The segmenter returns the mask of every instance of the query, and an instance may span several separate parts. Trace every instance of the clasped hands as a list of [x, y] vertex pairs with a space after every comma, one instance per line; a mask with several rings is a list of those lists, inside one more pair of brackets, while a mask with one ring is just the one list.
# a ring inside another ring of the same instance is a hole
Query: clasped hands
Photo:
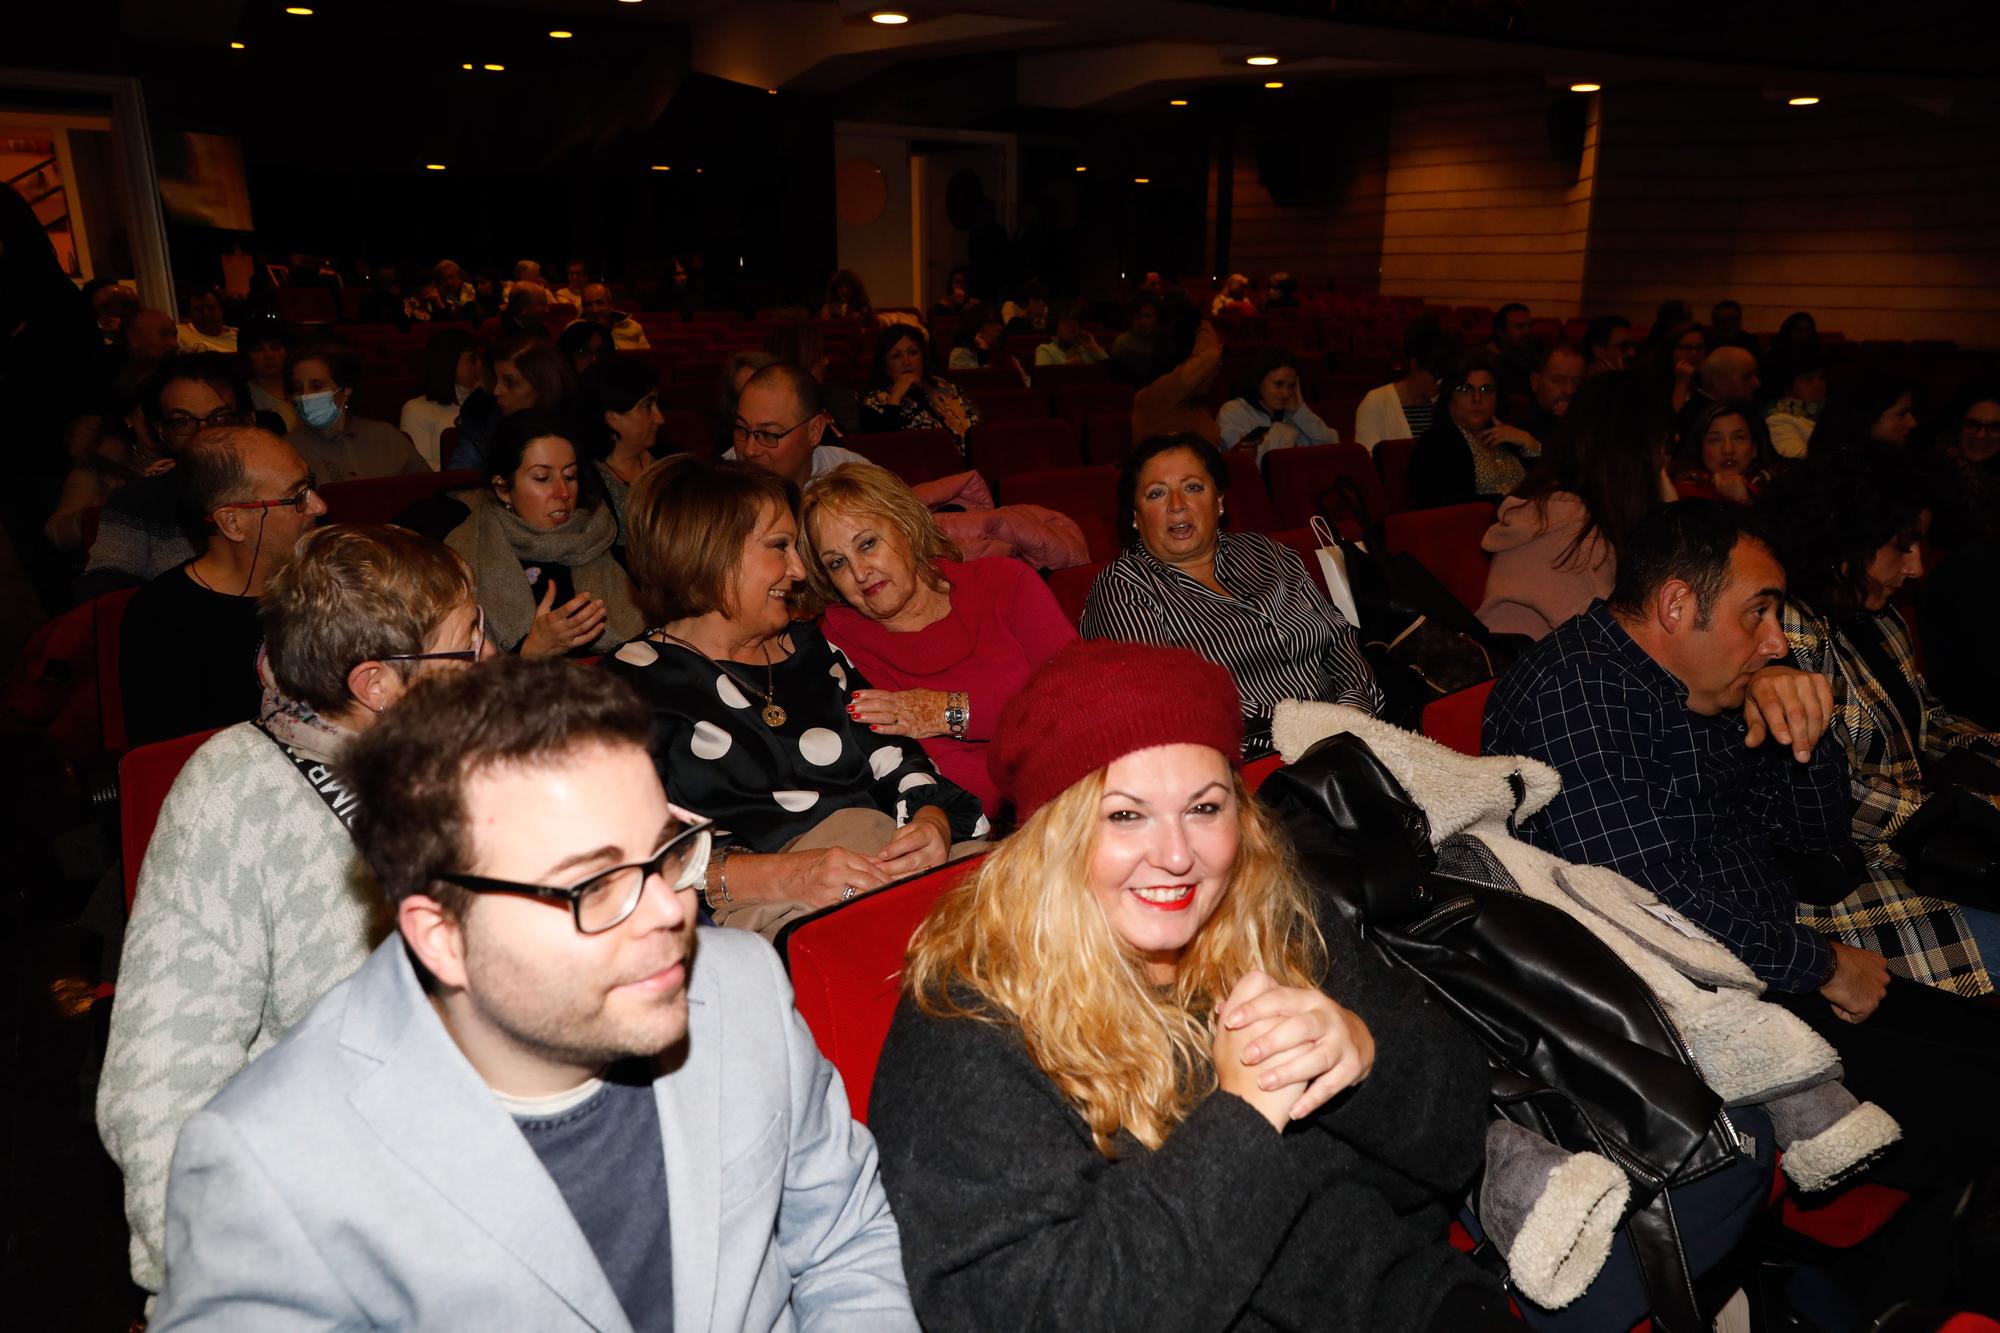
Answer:
[[1376, 1050], [1371, 1032], [1361, 1018], [1316, 989], [1283, 986], [1263, 971], [1251, 971], [1240, 980], [1217, 1011], [1212, 1040], [1212, 1057], [1220, 1089], [1250, 1103], [1277, 1130], [1318, 1110], [1340, 1092], [1364, 1080], [1372, 1069]]

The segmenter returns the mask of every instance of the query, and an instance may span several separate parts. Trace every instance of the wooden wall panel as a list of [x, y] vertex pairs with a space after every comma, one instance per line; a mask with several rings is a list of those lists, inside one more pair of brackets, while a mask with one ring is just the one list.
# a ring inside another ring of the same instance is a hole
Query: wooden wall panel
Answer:
[[1769, 330], [1795, 309], [1811, 310], [1822, 328], [1859, 338], [1949, 338], [1977, 347], [2000, 344], [2000, 195], [2000, 117], [1990, 107], [1919, 107], [1888, 98], [1842, 97], [1797, 110], [1752, 92], [1637, 86], [1605, 92], [1601, 154], [1593, 204], [1584, 297], [1591, 310], [1615, 310], [1644, 324], [1666, 298], [1687, 299], [1700, 314], [1725, 295], [1743, 302], [1749, 327]]

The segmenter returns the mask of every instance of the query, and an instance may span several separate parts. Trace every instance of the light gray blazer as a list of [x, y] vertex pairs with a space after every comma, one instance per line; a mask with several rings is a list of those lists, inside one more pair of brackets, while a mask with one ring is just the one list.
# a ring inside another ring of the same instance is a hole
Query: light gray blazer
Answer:
[[[510, 1116], [462, 1056], [425, 998], [399, 936], [394, 936], [186, 1124], [174, 1154], [167, 1195], [166, 1277], [150, 1326], [158, 1333], [182, 1329], [505, 1329], [630, 1331], [626, 1315], [562, 1197]], [[688, 1040], [666, 1054], [656, 1083], [670, 1212], [674, 1324], [682, 1330], [915, 1330], [894, 1221], [879, 1182], [875, 1141], [852, 1117], [841, 1080], [812, 1043], [772, 949], [753, 934], [700, 928], [690, 980]]]

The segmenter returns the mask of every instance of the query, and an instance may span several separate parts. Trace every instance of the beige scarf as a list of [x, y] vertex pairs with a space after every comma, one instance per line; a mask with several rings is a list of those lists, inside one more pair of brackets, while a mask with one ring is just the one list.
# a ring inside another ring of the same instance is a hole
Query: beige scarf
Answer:
[[466, 491], [457, 496], [471, 508], [471, 516], [447, 536], [446, 543], [471, 563], [492, 639], [501, 645], [517, 646], [531, 630], [537, 606], [536, 592], [525, 578], [522, 563], [546, 562], [568, 566], [577, 593], [591, 592], [603, 599], [608, 613], [605, 629], [590, 649], [607, 653], [642, 631], [645, 622], [632, 597], [629, 579], [609, 553], [617, 535], [617, 520], [607, 505], [579, 507], [561, 527], [551, 530], [534, 527], [503, 506], [489, 490]]

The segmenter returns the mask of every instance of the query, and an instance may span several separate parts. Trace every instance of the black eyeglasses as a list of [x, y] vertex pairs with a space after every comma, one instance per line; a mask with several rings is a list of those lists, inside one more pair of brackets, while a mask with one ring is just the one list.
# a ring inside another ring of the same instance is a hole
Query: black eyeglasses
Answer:
[[173, 412], [164, 417], [161, 423], [163, 434], [178, 439], [190, 437], [204, 429], [249, 424], [254, 421], [254, 414], [223, 408], [204, 417], [197, 417], [185, 412]]
[[732, 438], [735, 443], [740, 444], [754, 442], [761, 448], [770, 449], [813, 419], [809, 417], [780, 432], [774, 432], [750, 428], [742, 419], [737, 419], [732, 425]]
[[612, 867], [565, 889], [462, 874], [439, 874], [438, 880], [473, 892], [518, 895], [568, 904], [577, 930], [583, 934], [603, 933], [618, 926], [636, 910], [648, 879], [656, 875], [665, 879], [671, 892], [699, 887], [705, 875], [712, 840], [713, 820], [702, 820], [675, 832], [661, 849], [646, 861]]
[[386, 655], [378, 659], [383, 662], [446, 660], [476, 662], [480, 660], [484, 646], [486, 625], [483, 606], [477, 612], [469, 649], [418, 653]]
[[1460, 384], [1453, 386], [1451, 391], [1454, 396], [1479, 397], [1487, 397], [1494, 396], [1497, 392], [1497, 386], [1490, 384], [1481, 385]]
[[1960, 429], [1962, 434], [2000, 434], [2000, 420], [1982, 420], [1970, 418], [1965, 418], [1961, 423]]

